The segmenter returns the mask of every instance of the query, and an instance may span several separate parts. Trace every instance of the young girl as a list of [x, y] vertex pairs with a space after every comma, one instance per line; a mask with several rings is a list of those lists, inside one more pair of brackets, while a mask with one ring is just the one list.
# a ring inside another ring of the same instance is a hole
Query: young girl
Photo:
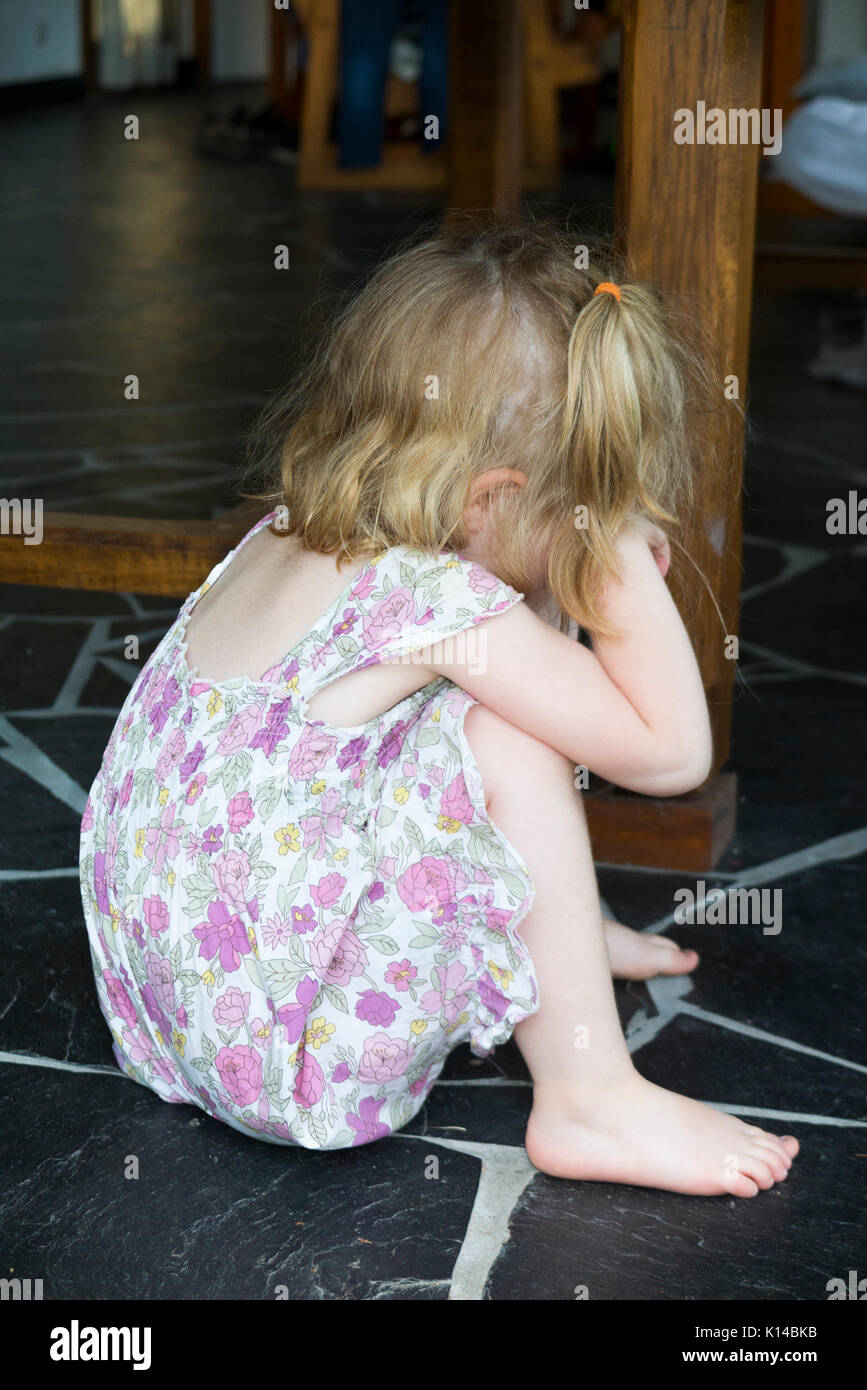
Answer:
[[[667, 796], [699, 786], [711, 768], [709, 721], [694, 653], [665, 583], [669, 543], [657, 524], [689, 506], [688, 357], [652, 289], [575, 265], [573, 238], [539, 225], [444, 234], [392, 258], [335, 324], [293, 399], [276, 404], [262, 426], [272, 507], [190, 596], [131, 689], [111, 737], [82, 819], [81, 886], [99, 997], [121, 1069], [168, 1101], [192, 1103], [237, 1129], [271, 1142], [328, 1150], [371, 1142], [405, 1126], [423, 1105], [452, 1048], [467, 1041], [480, 1057], [514, 1035], [534, 1081], [526, 1142], [532, 1163], [551, 1175], [747, 1197], [784, 1179], [799, 1145], [648, 1083], [634, 1069], [618, 1023], [610, 971], [635, 978], [693, 968], [696, 957], [602, 920], [575, 765], [637, 792]], [[569, 618], [592, 634], [592, 651], [567, 632]], [[564, 616], [558, 631], [538, 613], [546, 603]]]

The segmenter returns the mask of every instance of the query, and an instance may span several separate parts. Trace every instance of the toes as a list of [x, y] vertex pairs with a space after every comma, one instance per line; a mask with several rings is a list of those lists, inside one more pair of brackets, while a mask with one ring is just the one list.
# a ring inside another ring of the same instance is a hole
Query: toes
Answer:
[[733, 1196], [744, 1198], [751, 1198], [758, 1194], [759, 1188], [755, 1181], [743, 1174], [738, 1174], [729, 1184], [726, 1190]]
[[787, 1170], [791, 1167], [792, 1159], [781, 1139], [772, 1133], [760, 1130], [754, 1137], [754, 1144], [765, 1147], [773, 1152], [778, 1159], [782, 1161]]
[[742, 1173], [752, 1179], [760, 1189], [767, 1190], [774, 1185], [774, 1179], [770, 1168], [762, 1155], [764, 1151], [757, 1149], [749, 1151], [744, 1155], [740, 1165]]
[[798, 1140], [792, 1136], [782, 1136], [780, 1140], [790, 1158], [794, 1159], [797, 1155], [800, 1149], [800, 1145]]
[[765, 1145], [758, 1142], [754, 1150], [769, 1167], [775, 1182], [784, 1181], [787, 1176], [791, 1161], [777, 1149], [769, 1144]]
[[699, 957], [697, 952], [691, 949], [683, 949], [676, 943], [664, 937], [654, 937], [653, 939], [658, 945], [666, 950], [667, 959], [664, 963], [660, 962], [659, 973], [668, 974], [678, 974], [687, 973], [695, 968], [699, 962]]

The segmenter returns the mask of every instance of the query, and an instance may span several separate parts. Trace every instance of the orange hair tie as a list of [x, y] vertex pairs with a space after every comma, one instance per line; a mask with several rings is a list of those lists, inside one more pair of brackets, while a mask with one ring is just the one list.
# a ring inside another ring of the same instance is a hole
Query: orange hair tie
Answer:
[[601, 282], [594, 291], [594, 296], [604, 292], [613, 295], [618, 302], [621, 300], [621, 292], [617, 285], [610, 282]]

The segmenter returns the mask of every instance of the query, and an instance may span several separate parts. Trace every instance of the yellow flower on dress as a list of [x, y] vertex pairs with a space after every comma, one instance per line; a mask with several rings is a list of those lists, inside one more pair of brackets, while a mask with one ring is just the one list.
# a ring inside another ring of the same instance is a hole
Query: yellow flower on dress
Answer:
[[413, 1033], [417, 1036], [419, 1036], [427, 1029], [428, 1025], [426, 1021], [417, 1019], [412, 1022], [410, 1026]]
[[173, 1032], [173, 1042], [175, 1049], [179, 1052], [181, 1056], [185, 1056], [186, 1035], [175, 1029]]
[[400, 805], [405, 805], [409, 798], [409, 792], [407, 788], [399, 785], [394, 792], [394, 800]]
[[174, 870], [169, 870], [167, 877], [168, 886], [173, 887], [176, 881], [176, 875]]
[[253, 1037], [259, 1039], [262, 1043], [266, 1043], [270, 1039], [272, 1030], [270, 1022], [259, 1020], [261, 1026], [258, 1029], [252, 1030]]
[[456, 560], [451, 560], [446, 563], [445, 568], [460, 568], [460, 561]]
[[252, 927], [248, 929], [247, 934], [253, 956], [258, 960], [259, 958], [258, 947], [255, 933]]
[[500, 968], [493, 960], [488, 960], [487, 964], [491, 974], [497, 984], [502, 988], [506, 988], [513, 982], [514, 978], [513, 972], [509, 970]]
[[117, 908], [113, 903], [110, 907], [110, 913], [113, 931], [116, 933], [118, 929], [120, 921], [119, 913]]
[[146, 839], [146, 830], [140, 827], [135, 834], [135, 857], [140, 858], [143, 856]]
[[201, 977], [203, 982], [208, 988], [212, 988], [215, 984], [215, 977], [212, 971], [208, 968]]
[[455, 819], [447, 817], [442, 814], [438, 816], [437, 823], [438, 829], [444, 830], [451, 835], [460, 829], [461, 823]]
[[335, 861], [344, 861], [348, 856], [349, 852], [347, 848], [343, 847], [334, 852], [333, 857]]
[[279, 847], [278, 852], [282, 856], [288, 853], [290, 849], [296, 853], [300, 848], [300, 838], [298, 827], [292, 823], [274, 831], [274, 837], [278, 842]]
[[159, 805], [163, 807], [165, 806], [168, 799], [169, 793], [167, 787], [163, 787], [160, 792], [158, 799]]
[[164, 1040], [162, 1036], [159, 1027], [155, 1031], [155, 1037], [160, 1046], [164, 1046]]
[[212, 689], [207, 706], [207, 710], [209, 718], [213, 718], [219, 712], [222, 707], [223, 703], [222, 697], [217, 690]]
[[287, 688], [297, 692], [298, 684], [298, 676], [294, 675], [286, 684]]
[[311, 1021], [310, 1027], [305, 1031], [305, 1046], [312, 1045], [315, 1050], [319, 1050], [320, 1046], [328, 1041], [330, 1036], [335, 1030], [335, 1025], [326, 1023], [326, 1018], [322, 1016]]
[[437, 709], [432, 713], [431, 717], [434, 722], [440, 722], [441, 710]]
[[322, 794], [326, 787], [326, 781], [320, 778], [311, 785], [311, 792], [316, 795]]

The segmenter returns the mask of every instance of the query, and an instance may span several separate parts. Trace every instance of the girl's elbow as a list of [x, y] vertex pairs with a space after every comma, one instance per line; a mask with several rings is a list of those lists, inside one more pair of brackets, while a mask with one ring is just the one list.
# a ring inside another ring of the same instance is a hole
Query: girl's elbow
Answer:
[[680, 762], [671, 775], [671, 789], [668, 794], [674, 795], [683, 794], [697, 789], [703, 785], [710, 775], [713, 764], [713, 746], [709, 732], [707, 739]]

